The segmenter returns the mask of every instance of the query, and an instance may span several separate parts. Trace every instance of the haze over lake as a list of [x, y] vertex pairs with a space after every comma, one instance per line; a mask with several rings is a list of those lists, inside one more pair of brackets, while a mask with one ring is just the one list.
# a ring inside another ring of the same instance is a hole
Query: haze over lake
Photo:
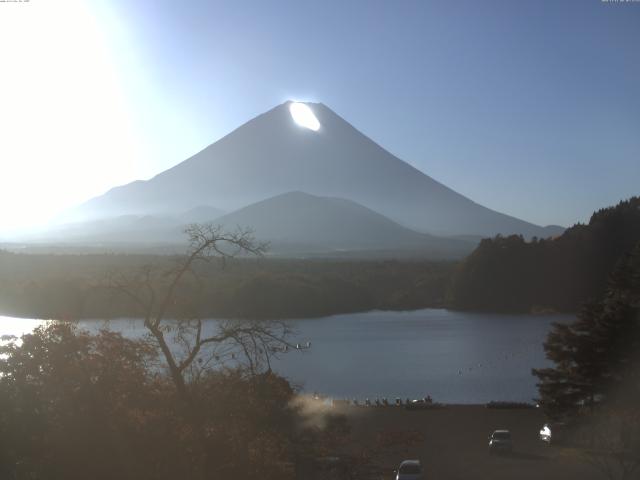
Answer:
[[[574, 318], [570, 315], [509, 315], [469, 313], [439, 309], [425, 309], [405, 312], [371, 312], [337, 315], [321, 318], [289, 321], [295, 332], [292, 343], [311, 343], [311, 349], [289, 352], [274, 362], [273, 368], [308, 393], [317, 392], [336, 398], [371, 398], [420, 398], [430, 394], [435, 401], [450, 403], [483, 403], [493, 400], [530, 401], [537, 396], [536, 381], [530, 370], [548, 365], [542, 345], [553, 322], [568, 322]], [[34, 328], [40, 321], [0, 317], [0, 334], [19, 334]], [[141, 320], [122, 320], [109, 321], [110, 328], [134, 337], [144, 333]], [[81, 328], [96, 330], [106, 325], [104, 321], [79, 321]], [[216, 320], [207, 320], [213, 326]]]

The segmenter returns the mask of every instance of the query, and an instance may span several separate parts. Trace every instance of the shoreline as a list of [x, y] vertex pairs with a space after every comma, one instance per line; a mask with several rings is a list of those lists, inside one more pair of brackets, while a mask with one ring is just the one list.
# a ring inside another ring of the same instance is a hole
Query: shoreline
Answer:
[[[457, 308], [444, 304], [438, 304], [416, 308], [376, 309], [378, 308], [360, 310], [344, 311], [320, 315], [272, 317], [232, 316], [214, 316], [203, 318], [201, 320], [227, 320], [250, 321], [284, 321], [317, 320], [339, 316], [382, 313], [390, 313], [394, 314], [403, 313], [411, 313], [426, 310], [435, 310], [476, 315], [509, 316], [535, 316], [544, 317], [560, 315], [576, 315], [578, 312], [569, 312], [549, 310], [523, 311], [506, 311], [472, 310]], [[35, 315], [23, 313], [8, 312], [0, 310], [0, 318], [6, 318], [37, 321], [61, 321], [65, 322], [100, 321], [143, 320], [143, 318], [134, 315], [130, 316], [125, 316], [69, 318], [54, 318], [50, 315], [42, 315], [40, 319]], [[166, 321], [177, 321], [177, 319], [167, 318]]]

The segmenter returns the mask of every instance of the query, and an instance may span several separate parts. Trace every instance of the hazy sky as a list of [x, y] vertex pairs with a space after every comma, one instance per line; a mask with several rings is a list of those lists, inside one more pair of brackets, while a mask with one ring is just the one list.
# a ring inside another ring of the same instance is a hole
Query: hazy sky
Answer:
[[0, 159], [2, 167], [0, 198], [1, 229], [42, 220], [71, 205], [135, 179], [149, 177], [187, 158], [249, 119], [288, 99], [321, 101], [388, 150], [438, 180], [485, 206], [540, 224], [584, 222], [595, 209], [640, 192], [640, 2], [570, 1], [334, 1], [212, 1], [112, 0], [96, 1], [32, 0], [27, 3], [0, 3]]

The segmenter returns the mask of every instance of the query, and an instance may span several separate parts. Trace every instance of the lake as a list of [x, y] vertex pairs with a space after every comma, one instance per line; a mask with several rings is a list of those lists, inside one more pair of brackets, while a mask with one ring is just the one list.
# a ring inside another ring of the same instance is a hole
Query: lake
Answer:
[[[530, 401], [537, 396], [536, 378], [531, 375], [531, 369], [551, 365], [545, 357], [542, 344], [553, 322], [565, 323], [574, 319], [572, 315], [534, 315], [484, 314], [433, 309], [402, 312], [377, 311], [289, 321], [295, 332], [293, 343], [311, 341], [311, 349], [291, 351], [273, 362], [273, 368], [307, 393], [318, 392], [332, 397], [365, 400], [386, 397], [391, 401], [396, 398], [421, 398], [429, 394], [435, 401], [450, 403], [483, 403], [493, 400]], [[30, 331], [42, 321], [0, 317], [0, 335], [10, 334], [17, 335]], [[141, 320], [110, 320], [110, 328], [135, 337], [143, 333]], [[95, 330], [105, 325], [103, 321], [80, 321], [80, 326], [89, 330]], [[217, 320], [209, 320], [212, 327]]]

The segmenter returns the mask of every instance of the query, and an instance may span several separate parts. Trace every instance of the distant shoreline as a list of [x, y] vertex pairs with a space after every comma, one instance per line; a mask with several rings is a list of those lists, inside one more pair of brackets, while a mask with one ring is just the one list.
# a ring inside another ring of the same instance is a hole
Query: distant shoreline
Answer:
[[[335, 314], [362, 312], [373, 310], [405, 311], [426, 308], [441, 308], [447, 305], [448, 288], [456, 262], [381, 260], [377, 261], [236, 259], [223, 265], [216, 262], [199, 265], [198, 270], [202, 283], [186, 282], [167, 316], [179, 317], [196, 311], [200, 318], [272, 319], [316, 318]], [[108, 279], [111, 274], [127, 278], [134, 277], [144, 268], [153, 268], [158, 274], [154, 277], [152, 286], [158, 299], [166, 287], [166, 278], [161, 273], [175, 267], [171, 257], [140, 255], [23, 255], [0, 252], [0, 310], [4, 315], [25, 318], [94, 319], [131, 318], [140, 316], [140, 307], [128, 297], [109, 288]]]
[[[324, 315], [289, 317], [260, 317], [256, 318], [250, 317], [233, 317], [221, 316], [203, 317], [202, 320], [227, 320], [250, 321], [260, 320], [261, 321], [276, 321], [319, 320], [330, 317], [345, 315], [375, 313], [383, 313], [387, 312], [391, 313], [414, 312], [422, 310], [439, 310], [472, 314], [504, 316], [515, 315], [532, 316], [573, 315], [577, 312], [563, 312], [550, 309], [535, 311], [494, 311], [472, 310], [457, 308], [445, 305], [435, 305], [417, 308], [407, 309], [373, 309], [353, 311], [341, 311]], [[74, 322], [88, 321], [95, 322], [103, 321], [136, 320], [142, 321], [144, 317], [136, 316], [93, 317], [75, 318], [59, 318], [44, 316], [40, 318], [36, 318], [33, 316], [9, 313], [0, 309], [0, 318], [5, 317], [9, 318], [36, 321], [51, 321]], [[177, 321], [180, 319], [174, 318], [167, 318], [167, 321]]]

